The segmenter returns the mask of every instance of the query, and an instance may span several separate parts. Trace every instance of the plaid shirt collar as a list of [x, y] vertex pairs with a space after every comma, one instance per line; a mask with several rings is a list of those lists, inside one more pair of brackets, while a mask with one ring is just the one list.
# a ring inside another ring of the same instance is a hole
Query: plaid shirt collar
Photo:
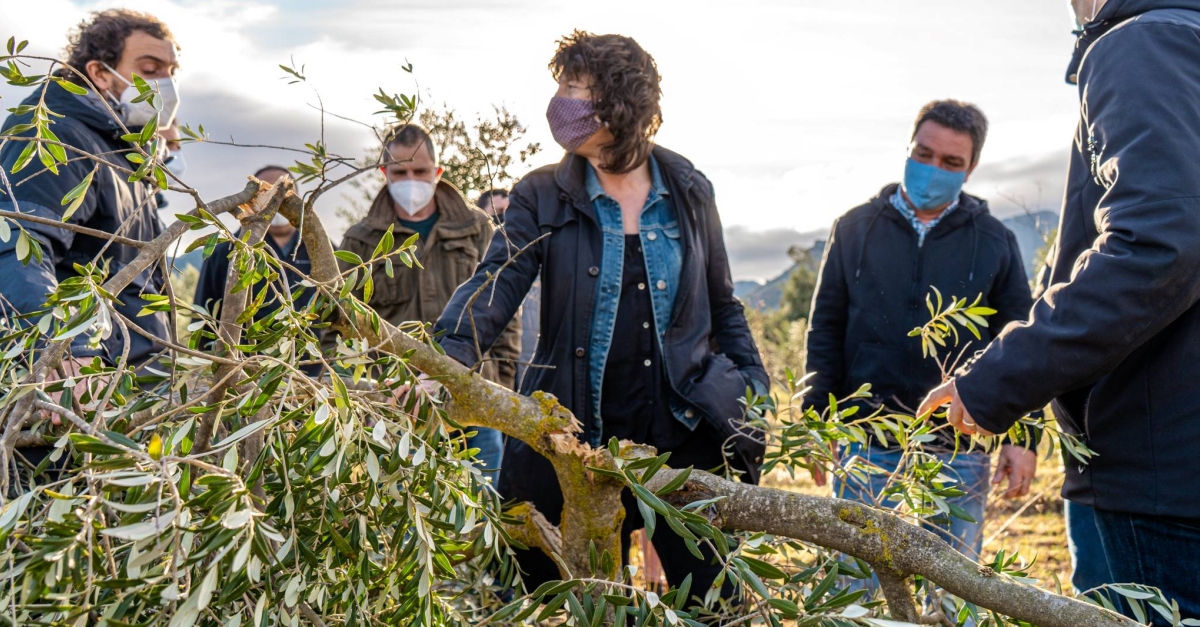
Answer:
[[899, 186], [890, 199], [890, 203], [909, 223], [914, 229], [918, 236], [918, 247], [922, 246], [926, 236], [937, 224], [959, 206], [959, 200], [955, 199], [940, 215], [927, 223], [920, 220], [917, 216], [915, 210], [904, 197]]

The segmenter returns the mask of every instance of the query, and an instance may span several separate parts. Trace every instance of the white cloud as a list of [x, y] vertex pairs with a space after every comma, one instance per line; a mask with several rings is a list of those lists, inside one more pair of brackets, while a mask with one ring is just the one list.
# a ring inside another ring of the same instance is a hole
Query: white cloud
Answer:
[[[68, 29], [93, 9], [121, 6], [150, 11], [167, 21], [182, 45], [182, 120], [204, 124], [214, 138], [299, 147], [320, 135], [314, 86], [330, 111], [370, 122], [377, 107], [371, 96], [378, 88], [403, 93], [421, 91], [471, 117], [497, 103], [507, 104], [530, 128], [529, 140], [542, 142], [544, 162], [559, 157], [542, 117], [553, 88], [546, 66], [557, 38], [577, 28], [631, 35], [656, 57], [663, 78], [665, 123], [659, 141], [693, 160], [715, 183], [725, 224], [751, 232], [782, 228], [805, 232], [827, 229], [832, 220], [899, 177], [912, 118], [921, 104], [936, 97], [959, 97], [980, 104], [993, 123], [983, 166], [1044, 155], [1068, 147], [1077, 107], [1076, 94], [1061, 81], [1072, 43], [1061, 2], [1038, 0], [953, 0], [829, 2], [825, 0], [662, 1], [614, 0], [600, 9], [593, 2], [551, 0], [447, 0], [433, 5], [379, 0], [331, 2], [136, 0], [70, 3], [63, 0], [0, 4], [0, 23], [44, 53], [58, 54]], [[197, 146], [189, 148], [189, 177], [207, 198], [233, 190], [264, 161], [289, 160], [287, 153]], [[1029, 181], [981, 169], [968, 189], [987, 196], [1035, 193]], [[370, 139], [366, 129], [327, 118], [327, 138], [333, 150], [356, 155]], [[292, 59], [305, 66], [310, 85], [287, 85], [278, 66]], [[1036, 175], [1051, 206], [1061, 187], [1060, 170], [1042, 169]], [[335, 191], [321, 207], [328, 212], [339, 196]], [[10, 103], [15, 92], [5, 86], [0, 93]], [[400, 70], [409, 61], [415, 66], [411, 75]]]

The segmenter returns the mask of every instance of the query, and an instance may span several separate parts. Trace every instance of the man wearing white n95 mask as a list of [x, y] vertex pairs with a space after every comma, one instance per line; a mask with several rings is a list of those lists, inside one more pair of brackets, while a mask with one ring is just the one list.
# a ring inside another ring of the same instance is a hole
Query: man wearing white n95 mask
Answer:
[[[459, 191], [441, 178], [443, 171], [438, 164], [437, 149], [426, 130], [410, 123], [397, 128], [389, 136], [386, 146], [388, 162], [382, 169], [386, 179], [365, 218], [347, 230], [341, 248], [354, 253], [364, 260], [368, 260], [386, 232], [391, 227], [397, 247], [414, 234], [420, 235], [416, 245], [421, 267], [410, 268], [394, 261], [392, 276], [388, 276], [383, 263], [374, 264], [373, 293], [368, 303], [382, 318], [394, 324], [413, 321], [435, 323], [458, 286], [470, 279], [489, 246], [494, 230], [493, 223], [486, 213], [467, 204]], [[493, 348], [481, 372], [491, 381], [513, 389], [520, 350], [520, 317], [518, 313]], [[500, 433], [481, 429], [477, 436], [469, 440], [470, 447], [482, 449], [477, 456], [489, 472], [498, 468], [502, 452]]]
[[[0, 128], [27, 127], [16, 135], [36, 136], [32, 121], [34, 105], [42, 103], [53, 112], [51, 128], [71, 158], [49, 170], [38, 158], [19, 168], [27, 142], [6, 141], [0, 148], [0, 169], [9, 173], [11, 196], [0, 193], [0, 208], [52, 220], [46, 224], [25, 223], [23, 227], [42, 254], [22, 256], [15, 236], [0, 244], [0, 299], [15, 308], [0, 315], [31, 314], [40, 310], [59, 282], [78, 276], [77, 266], [95, 262], [112, 276], [138, 256], [139, 249], [98, 236], [52, 226], [59, 221], [144, 242], [151, 241], [162, 232], [153, 176], [134, 181], [124, 173], [131, 164], [124, 158], [136, 148], [122, 137], [129, 133], [140, 133], [148, 123], [162, 129], [172, 125], [179, 103], [173, 77], [178, 67], [175, 39], [165, 24], [152, 15], [116, 8], [92, 14], [69, 34], [63, 65], [55, 69], [59, 77], [81, 88], [70, 91], [53, 82], [29, 95]], [[123, 333], [81, 334], [72, 339], [71, 355], [63, 364], [68, 375], [77, 372], [80, 365], [98, 358], [111, 365], [140, 367], [154, 359], [161, 346], [147, 337], [169, 338], [166, 314], [140, 315], [148, 297], [164, 293], [165, 277], [159, 268], [144, 271], [114, 298], [114, 306], [143, 332], [130, 334], [126, 347]], [[158, 88], [156, 97], [134, 103], [140, 91], [131, 85], [137, 76]], [[83, 183], [87, 192], [70, 211], [61, 198]], [[139, 148], [163, 158], [151, 142]], [[81, 154], [93, 155], [94, 159], [80, 159]]]

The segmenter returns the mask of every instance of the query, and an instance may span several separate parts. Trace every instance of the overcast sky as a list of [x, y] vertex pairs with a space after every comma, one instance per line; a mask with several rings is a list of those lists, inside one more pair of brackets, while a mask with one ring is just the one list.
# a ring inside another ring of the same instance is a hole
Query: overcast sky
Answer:
[[[93, 10], [118, 6], [150, 11], [169, 23], [182, 47], [180, 119], [194, 126], [202, 123], [214, 139], [299, 147], [321, 136], [314, 87], [331, 113], [375, 123], [373, 92], [421, 93], [436, 103], [446, 102], [470, 118], [501, 103], [517, 114], [544, 149], [532, 166], [559, 160], [562, 153], [550, 137], [543, 112], [555, 86], [546, 68], [558, 38], [576, 28], [634, 36], [656, 59], [663, 78], [664, 123], [657, 141], [693, 160], [715, 183], [736, 279], [767, 279], [787, 267], [786, 247], [822, 237], [834, 219], [900, 177], [914, 114], [929, 99], [955, 97], [978, 104], [992, 121], [982, 163], [966, 189], [991, 201], [993, 212], [1003, 217], [1025, 209], [1057, 209], [1079, 100], [1062, 78], [1073, 44], [1066, 0], [777, 0], [705, 1], [445, 0], [419, 3], [406, 0], [164, 0], [79, 2], [0, 2], [0, 35], [29, 39], [32, 52], [59, 54], [69, 28]], [[246, 174], [269, 162], [290, 163], [295, 157], [281, 151], [196, 145], [186, 148], [188, 181], [210, 199], [241, 189]], [[353, 124], [327, 118], [326, 140], [334, 152], [358, 156], [370, 143], [371, 133]], [[304, 64], [311, 87], [286, 84], [278, 64]], [[22, 93], [0, 85], [0, 104], [11, 108]], [[340, 198], [333, 192], [320, 207], [329, 218]], [[164, 219], [188, 205], [179, 197]], [[400, 70], [411, 61], [413, 74]]]

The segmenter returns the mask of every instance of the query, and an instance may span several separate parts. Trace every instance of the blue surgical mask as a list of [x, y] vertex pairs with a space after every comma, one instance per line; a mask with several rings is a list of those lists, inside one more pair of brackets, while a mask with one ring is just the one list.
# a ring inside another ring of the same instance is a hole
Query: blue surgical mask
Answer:
[[921, 163], [909, 157], [906, 163], [903, 187], [906, 196], [916, 210], [931, 210], [948, 204], [957, 199], [966, 180], [966, 171], [952, 172], [935, 166]]

